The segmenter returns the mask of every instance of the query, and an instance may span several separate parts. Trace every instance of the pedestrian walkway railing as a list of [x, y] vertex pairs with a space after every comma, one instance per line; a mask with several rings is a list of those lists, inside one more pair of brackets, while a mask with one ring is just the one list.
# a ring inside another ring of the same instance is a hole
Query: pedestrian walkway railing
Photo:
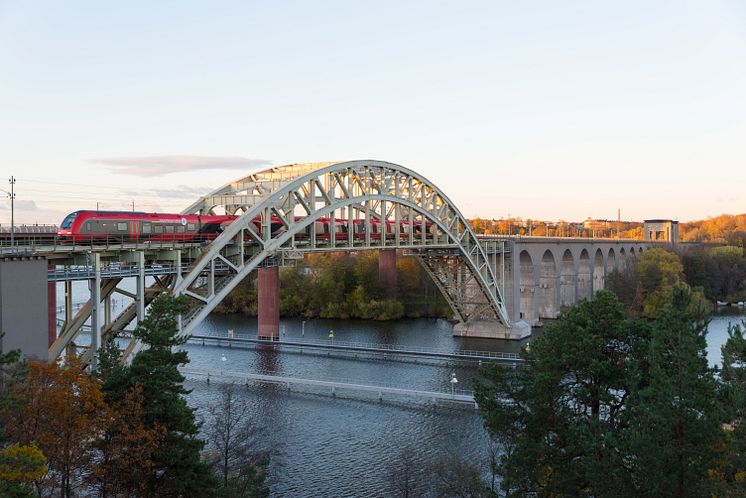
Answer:
[[433, 400], [443, 400], [470, 403], [474, 403], [474, 396], [472, 391], [454, 389], [450, 391], [437, 391], [383, 384], [370, 385], [365, 381], [358, 381], [350, 379], [311, 379], [278, 375], [273, 373], [264, 373], [244, 372], [216, 369], [205, 369], [190, 367], [181, 367], [180, 370], [184, 375], [201, 377], [209, 381], [213, 379], [230, 379], [241, 382], [264, 382], [279, 385], [289, 389], [293, 386], [310, 386], [327, 388], [331, 390], [331, 394], [334, 395], [341, 390], [376, 393], [380, 401], [384, 394]]

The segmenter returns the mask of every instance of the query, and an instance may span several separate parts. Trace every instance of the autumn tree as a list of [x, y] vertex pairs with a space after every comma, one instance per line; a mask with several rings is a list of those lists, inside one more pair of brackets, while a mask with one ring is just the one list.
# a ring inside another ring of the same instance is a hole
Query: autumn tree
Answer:
[[46, 464], [46, 459], [41, 451], [34, 445], [20, 445], [16, 443], [0, 451], [0, 496], [8, 498], [28, 498], [34, 496], [31, 486], [34, 482], [42, 478], [47, 473]]
[[96, 447], [100, 452], [88, 480], [98, 490], [100, 498], [138, 496], [145, 495], [147, 478], [155, 469], [155, 453], [165, 434], [165, 430], [157, 424], [147, 425], [143, 422], [142, 414], [143, 394], [140, 385], [135, 385], [126, 392], [123, 399], [111, 402], [107, 415], [107, 427], [97, 442]]
[[683, 266], [678, 256], [671, 252], [658, 248], [653, 248], [643, 253], [637, 265], [637, 272], [642, 293], [643, 315], [652, 318], [657, 314], [657, 310], [661, 308], [670, 300], [675, 285], [683, 282]]
[[49, 472], [44, 478], [37, 481], [37, 489], [55, 489], [62, 498], [75, 497], [76, 490], [85, 484], [86, 477], [90, 471], [96, 451], [94, 443], [105, 429], [106, 407], [100, 382], [85, 372], [78, 358], [70, 357], [64, 365], [59, 362], [44, 363], [30, 362], [27, 379], [13, 387], [24, 402], [9, 421], [8, 433], [13, 434], [16, 441], [22, 445], [36, 445], [47, 459]]

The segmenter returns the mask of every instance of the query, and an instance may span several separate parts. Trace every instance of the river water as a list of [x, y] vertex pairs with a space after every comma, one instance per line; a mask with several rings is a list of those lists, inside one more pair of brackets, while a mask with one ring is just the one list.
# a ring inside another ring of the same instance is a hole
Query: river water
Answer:
[[[424, 470], [446, 458], [465, 459], [478, 465], [488, 473], [488, 439], [479, 414], [473, 407], [384, 396], [381, 402], [378, 397], [337, 391], [336, 398], [325, 392], [294, 388], [291, 392], [277, 386], [253, 384], [239, 391], [250, 404], [254, 418], [264, 430], [260, 438], [263, 446], [281, 454], [273, 467], [272, 496], [390, 496], [389, 482], [401, 450], [413, 448], [415, 468]], [[397, 361], [321, 353], [305, 353], [206, 346], [191, 344], [186, 346], [193, 367], [242, 371], [375, 385], [387, 385], [426, 390], [449, 391], [451, 373], [456, 373], [460, 387], [469, 388], [478, 365], [459, 361]], [[334, 340], [409, 345], [443, 351], [466, 349], [516, 350], [519, 346], [515, 343], [497, 345], [494, 341], [454, 339], [451, 335], [451, 324], [441, 320], [413, 320], [381, 323], [361, 321], [311, 320], [306, 322], [304, 337], [302, 321], [288, 319], [281, 322], [282, 339], [328, 340], [329, 331], [333, 330]], [[212, 315], [195, 334], [225, 333], [230, 328], [237, 334], [256, 334], [255, 318]], [[216, 402], [220, 394], [219, 384], [194, 378], [186, 382], [191, 389], [190, 404], [202, 408]]]

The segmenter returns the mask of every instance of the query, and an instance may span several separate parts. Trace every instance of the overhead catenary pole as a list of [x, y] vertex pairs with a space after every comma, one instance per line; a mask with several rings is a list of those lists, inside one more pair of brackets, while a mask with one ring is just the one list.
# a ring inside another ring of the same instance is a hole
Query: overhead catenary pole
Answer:
[[16, 180], [13, 175], [9, 180], [11, 187], [11, 192], [7, 194], [10, 196], [11, 204], [11, 232], [10, 245], [14, 247], [14, 235], [15, 231], [14, 222], [14, 202], [15, 196], [14, 187]]

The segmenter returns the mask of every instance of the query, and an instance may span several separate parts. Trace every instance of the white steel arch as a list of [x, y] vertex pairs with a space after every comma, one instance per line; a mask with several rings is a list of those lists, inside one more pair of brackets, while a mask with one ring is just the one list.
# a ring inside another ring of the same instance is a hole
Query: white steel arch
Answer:
[[[297, 164], [269, 168], [234, 181], [201, 198], [181, 213], [207, 214], [219, 209], [229, 213], [242, 213], [204, 251], [188, 272], [178, 278], [172, 293], [188, 295], [192, 301], [191, 311], [182, 320], [182, 334], [189, 334], [239, 282], [257, 267], [287, 264], [309, 252], [327, 251], [405, 248], [418, 257], [443, 292], [458, 319], [463, 322], [484, 318], [500, 320], [507, 328], [511, 325], [501, 290], [488, 254], [457, 207], [430, 181], [413, 171], [399, 165], [381, 161], [364, 160], [351, 162]], [[328, 223], [329, 233], [319, 234], [316, 221], [326, 218], [345, 221], [346, 231], [338, 231], [337, 223]], [[227, 275], [216, 272], [215, 267], [228, 268]], [[361, 232], [355, 233], [354, 225], [361, 227]]]

